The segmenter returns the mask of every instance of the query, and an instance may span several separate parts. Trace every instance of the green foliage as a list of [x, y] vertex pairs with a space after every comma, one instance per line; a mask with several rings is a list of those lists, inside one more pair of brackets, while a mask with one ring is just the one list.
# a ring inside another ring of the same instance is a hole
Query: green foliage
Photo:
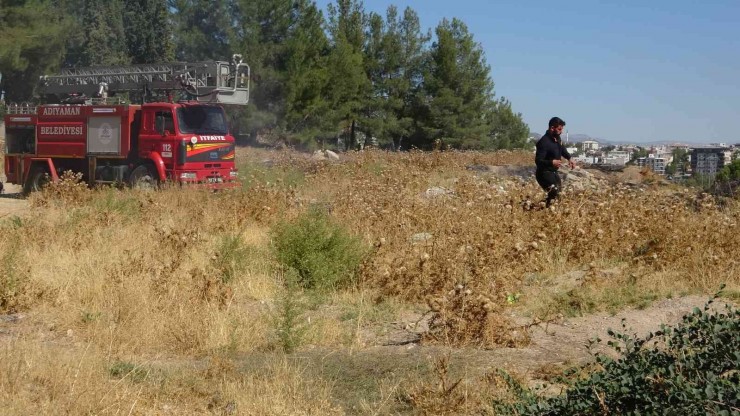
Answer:
[[22, 218], [17, 215], [13, 215], [3, 219], [0, 223], [0, 230], [6, 231], [6, 229], [15, 230], [21, 228], [26, 225], [26, 221]]
[[329, 48], [329, 41], [323, 29], [324, 19], [322, 14], [313, 2], [304, 1], [298, 2], [297, 15], [293, 31], [285, 46], [285, 77], [286, 81], [285, 90], [285, 110], [286, 114], [285, 123], [286, 130], [291, 131], [293, 139], [301, 143], [311, 142], [321, 131], [321, 127], [324, 120], [323, 115], [328, 109], [324, 96], [324, 89], [329, 80], [326, 68], [326, 55]]
[[149, 372], [143, 368], [127, 361], [119, 361], [114, 362], [109, 368], [108, 371], [111, 377], [122, 379], [128, 379], [133, 382], [139, 383], [147, 379]]
[[740, 180], [740, 159], [737, 159], [728, 165], [724, 166], [718, 173], [716, 177], [717, 181], [721, 181], [726, 182], [731, 181]]
[[294, 270], [287, 270], [286, 275], [285, 288], [278, 300], [277, 305], [278, 309], [275, 318], [276, 337], [279, 345], [283, 352], [289, 354], [295, 351], [302, 343], [308, 328], [303, 320], [303, 316], [306, 306], [302, 298], [298, 277]]
[[436, 27], [437, 42], [432, 45], [424, 76], [423, 89], [426, 95], [430, 98], [424, 108], [425, 115], [422, 120], [423, 141], [416, 140], [417, 147], [430, 148], [436, 140], [440, 140], [446, 145], [457, 148], [477, 148], [491, 130], [490, 114], [493, 107], [493, 82], [490, 77], [490, 68], [486, 62], [481, 45], [475, 41], [465, 24], [458, 19], [449, 20], [445, 19]]
[[169, 62], [174, 61], [174, 45], [166, 0], [123, 0], [123, 20], [127, 50], [133, 64]]
[[85, 66], [100, 65], [118, 65], [130, 63], [130, 58], [127, 52], [126, 39], [123, 16], [124, 8], [120, 0], [115, 1], [103, 0], [82, 0], [83, 5], [81, 23], [86, 28], [82, 47], [79, 65]]
[[[336, 5], [330, 4], [328, 8], [329, 14], [328, 28], [332, 44], [326, 62], [327, 77], [331, 81], [326, 84], [324, 96], [327, 101], [327, 112], [324, 116], [326, 121], [322, 126], [326, 132], [348, 131], [353, 128], [360, 116], [363, 100], [370, 88], [370, 81], [365, 72], [364, 66], [365, 56], [362, 50], [366, 40], [364, 30], [367, 17], [362, 7], [362, 3], [357, 0], [338, 0]], [[346, 144], [350, 148], [354, 147], [353, 138]]]
[[248, 189], [258, 184], [273, 187], [297, 187], [305, 182], [305, 172], [296, 167], [288, 165], [276, 165], [261, 163], [255, 160], [248, 160], [239, 164], [239, 174], [240, 180], [244, 189]]
[[675, 148], [672, 152], [673, 159], [670, 164], [666, 168], [666, 174], [685, 173], [690, 166], [690, 155], [687, 149], [680, 148]]
[[529, 127], [523, 121], [521, 113], [514, 113], [512, 109], [511, 104], [507, 99], [502, 98], [496, 102], [491, 115], [491, 130], [489, 138], [490, 142], [482, 141], [481, 147], [492, 149], [509, 149], [520, 148], [527, 149], [532, 147], [532, 143], [528, 140], [530, 133]]
[[7, 102], [18, 102], [27, 101], [32, 98], [39, 76], [59, 65], [65, 50], [64, 45], [69, 28], [67, 16], [59, 10], [54, 2], [37, 0], [0, 1], [0, 71], [2, 78], [0, 89], [5, 90]]
[[247, 111], [241, 112], [238, 124], [249, 129], [250, 133], [263, 131], [280, 132], [284, 131], [286, 87], [287, 42], [291, 37], [300, 15], [294, 11], [294, 3], [283, 0], [267, 0], [258, 2], [242, 0], [235, 2], [240, 17], [235, 26], [236, 33], [249, 34], [235, 39], [236, 48], [240, 53], [244, 53], [254, 74], [259, 74], [252, 82], [253, 88], [250, 94], [250, 105]]
[[219, 273], [222, 283], [228, 283], [234, 280], [236, 276], [245, 270], [248, 259], [248, 253], [247, 248], [244, 244], [240, 234], [229, 234], [221, 237], [212, 264]]
[[414, 105], [421, 86], [423, 63], [427, 55], [425, 48], [430, 36], [422, 33], [417, 14], [408, 7], [400, 17], [396, 6], [390, 6], [387, 11], [385, 21], [379, 14], [369, 14], [367, 39], [364, 50], [364, 59], [365, 70], [371, 85], [362, 104], [359, 122], [367, 137], [376, 137], [382, 147], [392, 145], [395, 150], [414, 133]]
[[[497, 402], [493, 404], [498, 413], [523, 415], [664, 414], [701, 415], [709, 414], [724, 415], [737, 414], [740, 410], [740, 311], [727, 304], [723, 311], [711, 311], [712, 298], [702, 310], [697, 308], [674, 327], [663, 326], [661, 330], [642, 338], [609, 330], [612, 340], [607, 343], [621, 355], [615, 359], [603, 354], [595, 354], [596, 365], [601, 369], [575, 381], [559, 380], [569, 385], [564, 395], [543, 399], [530, 390], [521, 386], [508, 376], [504, 377], [516, 399], [513, 403]], [[592, 340], [592, 346], [600, 344], [601, 340]], [[573, 372], [583, 371], [585, 367]]]
[[294, 221], [281, 223], [276, 226], [273, 232], [273, 245], [277, 259], [287, 270], [294, 269], [298, 274], [297, 282], [302, 288], [323, 290], [330, 289], [352, 282], [355, 274], [367, 250], [360, 238], [353, 236], [341, 226], [331, 221], [328, 215], [319, 208], [313, 207]]
[[[228, 59], [233, 52], [229, 45], [234, 38], [233, 14], [234, 6], [233, 1], [188, 0], [169, 0], [168, 4], [172, 17], [175, 42], [175, 56], [177, 60], [194, 61], [212, 59]], [[251, 36], [251, 33], [243, 35]]]
[[131, 220], [135, 220], [140, 218], [143, 208], [141, 202], [133, 195], [119, 192], [114, 188], [110, 188], [105, 190], [103, 195], [97, 195], [92, 201], [93, 205], [97, 211], [104, 215], [116, 214]]
[[371, 143], [396, 149], [445, 147], [471, 149], [497, 149], [527, 147], [528, 128], [506, 99], [496, 99], [489, 69], [482, 49], [460, 19], [444, 20], [436, 27], [437, 42], [430, 46], [431, 32], [421, 28], [417, 13], [409, 7], [402, 12], [391, 5], [384, 16], [366, 12], [360, 0], [339, 0], [328, 4], [326, 17], [312, 0], [230, 0], [215, 2], [203, 0], [16, 0], [3, 2], [0, 12], [0, 71], [8, 100], [15, 102], [32, 100], [39, 75], [54, 73], [61, 67], [119, 65], [179, 61], [228, 60], [233, 53], [243, 54], [252, 71], [250, 105], [229, 110], [232, 131], [236, 136], [285, 142], [307, 148], [334, 146], [341, 137], [346, 148], [357, 148]]
[[648, 156], [649, 152], [649, 150], [645, 148], [641, 147], [637, 147], [637, 148], [632, 154], [631, 162], [639, 158], [646, 157]]

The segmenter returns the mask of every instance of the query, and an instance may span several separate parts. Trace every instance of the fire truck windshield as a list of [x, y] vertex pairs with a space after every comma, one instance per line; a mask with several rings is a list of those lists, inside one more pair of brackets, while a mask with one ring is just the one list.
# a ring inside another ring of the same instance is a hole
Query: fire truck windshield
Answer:
[[228, 134], [228, 129], [223, 110], [222, 108], [213, 106], [207, 106], [196, 105], [183, 107], [177, 109], [177, 116], [179, 127], [181, 133], [200, 134], [219, 134], [223, 135]]

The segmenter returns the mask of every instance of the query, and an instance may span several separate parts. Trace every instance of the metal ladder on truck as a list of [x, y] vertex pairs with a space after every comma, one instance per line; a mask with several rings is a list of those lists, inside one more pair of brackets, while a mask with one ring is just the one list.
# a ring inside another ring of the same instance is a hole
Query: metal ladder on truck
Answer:
[[141, 92], [144, 98], [154, 91], [163, 91], [169, 94], [173, 92], [182, 91], [190, 98], [200, 102], [236, 105], [246, 105], [249, 99], [250, 77], [250, 68], [242, 59], [241, 55], [235, 54], [230, 62], [220, 61], [205, 61], [192, 63], [182, 62], [154, 64], [143, 64], [127, 66], [89, 67], [62, 69], [58, 75], [40, 76], [41, 93], [52, 96], [66, 96], [77, 97], [81, 100], [106, 99], [109, 93], [124, 92]]

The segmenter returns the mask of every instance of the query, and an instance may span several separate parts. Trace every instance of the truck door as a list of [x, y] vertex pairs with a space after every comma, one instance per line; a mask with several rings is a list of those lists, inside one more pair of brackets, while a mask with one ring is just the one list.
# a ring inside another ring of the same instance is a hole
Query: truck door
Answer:
[[173, 149], [176, 136], [176, 132], [172, 108], [147, 108], [143, 114], [142, 128], [139, 137], [139, 152], [140, 156], [144, 156], [150, 152], [156, 152], [161, 156], [166, 165], [171, 166], [173, 159], [174, 153]]

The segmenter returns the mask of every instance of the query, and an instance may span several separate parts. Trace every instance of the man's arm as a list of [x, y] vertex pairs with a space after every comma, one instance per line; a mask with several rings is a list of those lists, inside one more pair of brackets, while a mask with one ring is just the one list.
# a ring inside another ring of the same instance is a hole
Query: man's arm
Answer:
[[561, 149], [561, 153], [564, 158], [569, 161], [568, 162], [569, 166], [571, 169], [575, 168], [575, 163], [572, 159], [572, 157], [567, 150], [565, 146], [561, 143], [560, 145]]

